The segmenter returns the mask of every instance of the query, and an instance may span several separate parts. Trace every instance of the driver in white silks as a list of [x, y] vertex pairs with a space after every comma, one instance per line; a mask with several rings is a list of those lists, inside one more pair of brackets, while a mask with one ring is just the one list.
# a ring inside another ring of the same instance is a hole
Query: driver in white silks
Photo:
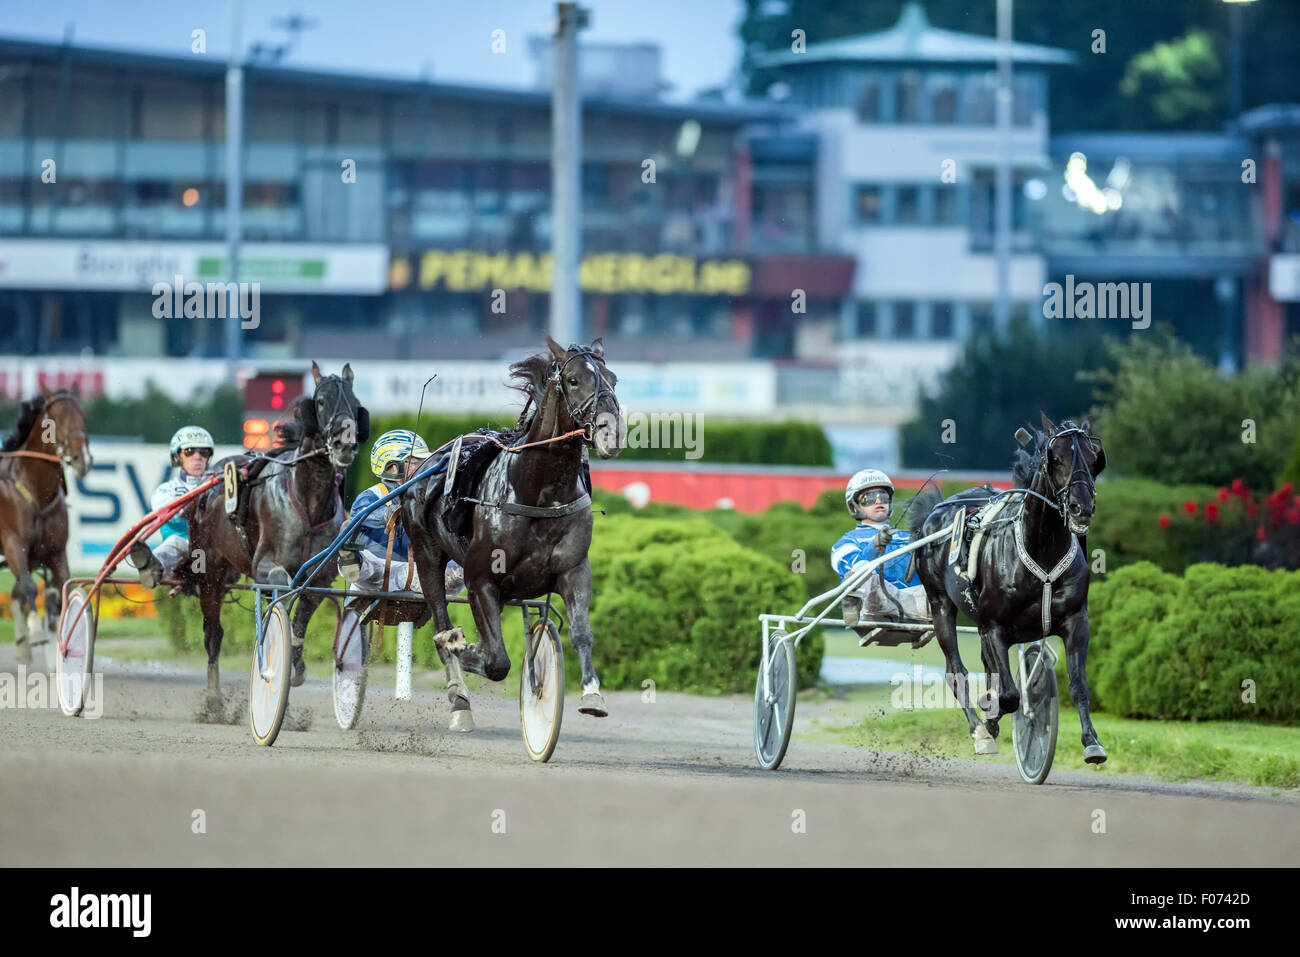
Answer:
[[[853, 475], [847, 485], [845, 495], [846, 506], [857, 522], [856, 526], [839, 539], [831, 551], [831, 564], [842, 580], [855, 566], [899, 550], [910, 543], [910, 533], [904, 529], [891, 529], [889, 523], [895, 489], [889, 477], [879, 470], [867, 469]], [[851, 626], [863, 620], [931, 617], [925, 592], [915, 571], [909, 579], [907, 571], [911, 555], [906, 553], [884, 562], [882, 566], [870, 574], [860, 588], [843, 599], [845, 623]]]
[[[388, 522], [400, 503], [394, 500], [385, 506], [372, 511], [338, 554], [339, 571], [344, 579], [364, 590], [383, 591], [385, 563], [388, 557]], [[353, 516], [392, 491], [403, 481], [399, 471], [402, 460], [411, 455], [428, 456], [429, 450], [424, 440], [410, 430], [390, 430], [375, 440], [370, 457], [372, 472], [381, 481], [357, 495], [352, 506]], [[393, 539], [388, 585], [390, 591], [402, 590], [410, 577], [410, 591], [422, 592], [418, 576], [409, 555], [409, 538], [404, 530], [397, 530]], [[457, 563], [449, 560], [445, 575], [446, 594], [450, 598], [463, 589], [463, 571]]]
[[[211, 475], [210, 464], [214, 451], [214, 443], [209, 431], [191, 424], [176, 431], [169, 442], [170, 462], [176, 469], [175, 473], [155, 489], [151, 497], [150, 505], [154, 512], [194, 489]], [[158, 548], [152, 550], [143, 542], [135, 542], [130, 551], [131, 562], [138, 570], [141, 584], [150, 588], [156, 587], [163, 579], [172, 577], [178, 565], [190, 557], [188, 537], [188, 521], [183, 511], [163, 525], [160, 530], [162, 541]]]

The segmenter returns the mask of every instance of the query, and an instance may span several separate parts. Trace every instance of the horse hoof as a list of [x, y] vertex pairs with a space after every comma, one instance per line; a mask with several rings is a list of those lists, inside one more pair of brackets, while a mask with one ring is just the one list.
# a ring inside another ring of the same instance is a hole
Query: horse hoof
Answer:
[[1084, 750], [1084, 759], [1085, 763], [1100, 765], [1107, 760], [1107, 754], [1103, 747], [1097, 744], [1087, 746]]
[[999, 753], [995, 739], [989, 732], [985, 726], [979, 725], [972, 734], [975, 753], [979, 755], [995, 755]]
[[451, 718], [449, 724], [449, 730], [456, 732], [470, 732], [474, 730], [474, 724], [472, 713], [469, 709], [464, 709], [452, 712]]
[[579, 709], [580, 713], [596, 717], [605, 717], [608, 715], [603, 698], [598, 692], [588, 693], [583, 695]]

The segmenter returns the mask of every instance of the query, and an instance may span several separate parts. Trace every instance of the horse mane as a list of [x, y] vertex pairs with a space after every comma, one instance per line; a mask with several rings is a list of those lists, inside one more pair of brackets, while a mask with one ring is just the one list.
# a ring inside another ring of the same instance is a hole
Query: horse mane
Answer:
[[40, 414], [45, 407], [46, 401], [44, 396], [38, 395], [33, 398], [22, 402], [20, 414], [16, 426], [5, 438], [1, 450], [8, 452], [20, 449], [29, 436]]
[[290, 414], [276, 421], [272, 428], [274, 443], [270, 451], [271, 454], [277, 454], [284, 451], [296, 449], [301, 442], [303, 431], [303, 423], [300, 416], [296, 414], [297, 407], [305, 401], [311, 401], [307, 396], [299, 396], [293, 403]]

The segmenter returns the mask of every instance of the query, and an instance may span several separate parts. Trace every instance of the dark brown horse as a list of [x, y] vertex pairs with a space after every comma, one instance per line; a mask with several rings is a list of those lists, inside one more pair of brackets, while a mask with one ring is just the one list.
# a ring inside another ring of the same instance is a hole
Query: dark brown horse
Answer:
[[566, 350], [548, 337], [549, 355], [535, 355], [511, 365], [511, 374], [529, 399], [516, 429], [497, 437], [501, 444], [518, 451], [502, 451], [488, 464], [469, 493], [472, 512], [467, 526], [460, 526], [446, 500], [451, 492], [440, 479], [417, 485], [402, 496], [402, 521], [410, 537], [412, 555], [441, 639], [452, 630], [446, 602], [444, 575], [449, 558], [461, 564], [480, 641], [453, 652], [438, 647], [447, 665], [454, 730], [466, 724], [470, 706], [459, 676], [459, 666], [498, 682], [508, 674], [511, 664], [502, 638], [500, 616], [504, 602], [560, 593], [569, 619], [571, 644], [580, 657], [583, 695], [580, 711], [600, 718], [606, 714], [592, 660], [593, 636], [588, 617], [592, 581], [588, 555], [592, 531], [590, 500], [583, 478], [585, 445], [590, 444], [601, 458], [609, 459], [620, 452], [624, 435], [622, 416], [614, 390], [616, 378], [606, 367], [600, 338], [587, 347], [571, 346]]
[[52, 625], [58, 621], [63, 585], [69, 576], [66, 548], [68, 528], [64, 466], [73, 468], [79, 477], [86, 475], [92, 465], [84, 414], [76, 388], [71, 391], [50, 392], [42, 388], [42, 394], [23, 403], [18, 424], [5, 439], [0, 454], [0, 546], [3, 550], [3, 559], [15, 576], [12, 607], [18, 663], [30, 663], [32, 647], [44, 644], [49, 638], [35, 607], [38, 591], [32, 572], [46, 569], [45, 620]]
[[[339, 493], [340, 471], [351, 464], [368, 430], [368, 413], [359, 403], [352, 389], [353, 372], [346, 364], [341, 375], [323, 376], [313, 361], [314, 395], [299, 401], [294, 411], [302, 430], [296, 446], [276, 451], [246, 487], [247, 503], [232, 516], [225, 514], [223, 489], [217, 488], [201, 495], [190, 508], [190, 547], [203, 558], [204, 568], [196, 577], [204, 622], [204, 639], [208, 657], [208, 705], [220, 707], [218, 659], [223, 638], [220, 614], [222, 600], [233, 580], [244, 574], [259, 583], [288, 586], [302, 565], [332, 542], [342, 527], [344, 512]], [[324, 596], [305, 592], [298, 600], [292, 622], [293, 686], [302, 685], [305, 675], [302, 648], [307, 624]], [[322, 563], [309, 584], [326, 587], [334, 580], [333, 563]], [[213, 464], [221, 472], [222, 462]]]
[[[1033, 455], [1018, 451], [1012, 471], [1017, 488], [1004, 494], [1013, 499], [1001, 516], [986, 528], [976, 576], [968, 581], [949, 560], [949, 542], [943, 538], [917, 550], [917, 570], [927, 593], [936, 636], [946, 656], [948, 681], [965, 713], [977, 753], [995, 753], [1000, 717], [1019, 710], [1021, 693], [1015, 684], [1008, 651], [1013, 644], [1037, 641], [1050, 634], [1062, 637], [1065, 646], [1070, 693], [1079, 714], [1084, 761], [1097, 764], [1107, 760], [1090, 718], [1090, 693], [1085, 674], [1090, 631], [1087, 605], [1090, 571], [1085, 538], [1095, 511], [1095, 479], [1106, 466], [1105, 452], [1086, 419], [1081, 426], [1067, 420], [1058, 427], [1044, 416]], [[982, 724], [966, 697], [967, 672], [959, 654], [955, 626], [959, 608], [973, 619], [980, 633], [982, 660], [991, 685], [986, 720]], [[980, 489], [969, 490], [938, 504], [938, 492], [923, 488], [912, 523], [913, 540], [951, 526], [958, 509], [988, 501], [991, 493]]]

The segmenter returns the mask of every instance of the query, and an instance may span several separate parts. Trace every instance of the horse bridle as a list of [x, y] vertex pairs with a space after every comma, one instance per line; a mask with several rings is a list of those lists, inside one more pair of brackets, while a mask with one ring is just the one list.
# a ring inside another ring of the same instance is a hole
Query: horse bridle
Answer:
[[[1038, 471], [1043, 475], [1048, 490], [1055, 502], [1050, 504], [1062, 515], [1063, 521], [1068, 524], [1068, 496], [1071, 489], [1080, 484], [1096, 489], [1091, 472], [1080, 464], [1079, 435], [1084, 436], [1096, 449], [1100, 449], [1100, 440], [1079, 427], [1074, 427], [1054, 433], [1047, 441]], [[1049, 467], [1051, 446], [1058, 439], [1065, 436], [1073, 436], [1071, 456], [1071, 472], [1067, 483], [1058, 490], [1054, 486]], [[1084, 476], [1084, 480], [1076, 480], [1075, 476], [1081, 472]]]
[[[87, 433], [83, 430], [67, 436], [60, 442], [56, 429], [55, 446], [56, 454], [65, 467], [75, 468], [75, 463], [70, 454], [68, 447], [71, 440], [78, 437], [88, 438]], [[53, 406], [60, 402], [67, 401], [75, 402], [80, 410], [80, 404], [75, 395], [67, 391], [56, 393], [47, 400], [42, 411], [48, 413]], [[82, 411], [84, 420], [84, 409]]]
[[[583, 440], [589, 444], [594, 443], [594, 436], [596, 412], [599, 401], [606, 391], [604, 376], [600, 367], [604, 367], [604, 361], [597, 353], [588, 349], [579, 349], [569, 356], [562, 363], [557, 361], [552, 378], [556, 383], [561, 399], [573, 422], [584, 430]], [[591, 395], [575, 409], [570, 401], [564, 380], [564, 373], [569, 363], [579, 358], [584, 358], [595, 376], [596, 384]]]

